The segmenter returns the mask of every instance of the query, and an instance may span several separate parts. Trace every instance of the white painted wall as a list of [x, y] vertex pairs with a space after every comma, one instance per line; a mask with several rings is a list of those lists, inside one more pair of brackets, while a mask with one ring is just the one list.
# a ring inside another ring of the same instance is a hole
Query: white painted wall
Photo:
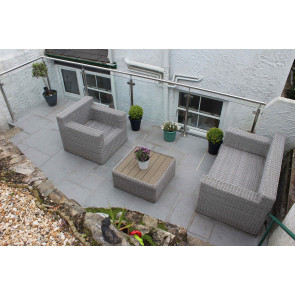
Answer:
[[[18, 117], [31, 107], [45, 100], [42, 95], [44, 84], [42, 79], [32, 78], [32, 63], [26, 66], [4, 75], [0, 77], [0, 81], [4, 84], [4, 89], [13, 111], [15, 114], [16, 118]], [[0, 72], [4, 71], [43, 55], [44, 51], [39, 49], [29, 50], [0, 50]], [[49, 76], [52, 88], [58, 90], [58, 98], [63, 98], [63, 93], [61, 87], [60, 80], [56, 73], [55, 65], [51, 61], [45, 60], [48, 67]], [[1, 93], [0, 94], [0, 128], [5, 129], [7, 122], [11, 122], [11, 119]]]
[[[268, 102], [281, 94], [293, 61], [295, 58], [295, 50], [182, 50], [169, 50], [169, 79], [173, 79], [173, 75], [203, 76], [203, 78], [200, 82], [196, 82], [180, 81], [180, 82], [194, 86], [257, 100], [263, 102]], [[163, 88], [155, 83], [151, 82], [137, 83], [135, 80], [134, 95], [135, 103], [140, 104], [144, 109], [144, 118], [152, 121], [157, 124], [163, 123]], [[234, 126], [246, 130], [250, 129], [255, 115], [252, 112], [257, 109], [257, 105], [245, 103], [219, 95], [214, 95], [201, 91], [196, 91], [192, 90], [193, 93], [206, 95], [213, 98], [226, 99], [228, 102], [224, 104], [225, 108], [224, 121], [222, 127], [225, 131], [229, 126]], [[164, 50], [126, 50], [114, 49], [112, 52], [113, 61], [117, 62], [118, 69], [129, 72], [124, 60], [125, 56], [132, 60], [146, 63], [157, 66], [164, 67]], [[128, 79], [116, 78], [116, 88], [118, 108], [127, 112], [129, 108], [129, 87], [126, 83]], [[172, 120], [176, 120], [176, 112], [179, 88], [169, 89], [169, 94], [168, 117]]]
[[288, 151], [291, 149], [295, 148], [295, 100], [288, 99], [283, 97], [278, 97], [273, 100], [266, 105], [259, 120], [257, 124], [256, 133], [267, 136], [272, 137], [276, 131], [280, 132], [286, 135], [286, 141], [285, 150]]

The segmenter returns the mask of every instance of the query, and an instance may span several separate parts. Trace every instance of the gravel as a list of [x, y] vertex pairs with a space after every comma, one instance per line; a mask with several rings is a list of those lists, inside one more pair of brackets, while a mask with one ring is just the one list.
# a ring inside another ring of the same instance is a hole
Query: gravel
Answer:
[[9, 187], [5, 184], [0, 184], [0, 246], [6, 246], [10, 245], [19, 246], [56, 246], [81, 245], [78, 239], [73, 235], [65, 221], [57, 214], [46, 212], [37, 207], [35, 199], [31, 193], [26, 189], [13, 188]]

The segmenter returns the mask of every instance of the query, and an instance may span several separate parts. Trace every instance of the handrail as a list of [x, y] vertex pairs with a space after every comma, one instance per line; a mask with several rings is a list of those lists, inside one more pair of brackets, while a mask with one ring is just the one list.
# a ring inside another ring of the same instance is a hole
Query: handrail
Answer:
[[274, 216], [270, 213], [268, 213], [268, 214], [272, 220], [271, 221], [265, 232], [258, 245], [259, 246], [261, 246], [263, 243], [265, 239], [269, 233], [271, 229], [275, 222], [276, 223], [294, 240], [295, 240], [295, 234], [291, 231], [282, 223]]

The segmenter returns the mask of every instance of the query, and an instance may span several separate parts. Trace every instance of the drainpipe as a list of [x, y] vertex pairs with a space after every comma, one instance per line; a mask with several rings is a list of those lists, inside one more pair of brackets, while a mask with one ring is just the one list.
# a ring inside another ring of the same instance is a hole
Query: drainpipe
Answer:
[[[169, 113], [169, 91], [168, 84], [164, 84], [163, 87], [163, 105], [164, 111], [163, 113], [164, 117], [164, 121], [167, 121], [170, 114]], [[170, 67], [169, 61], [170, 63], [169, 57], [169, 53], [170, 55], [169, 49], [164, 49], [163, 52], [163, 66], [164, 70], [163, 77], [164, 80], [169, 80], [169, 65]]]
[[[180, 75], [173, 75], [173, 77], [172, 81], [178, 83], [179, 80], [189, 81], [196, 82], [200, 82], [202, 79], [202, 77], [198, 76], [192, 77], [194, 76]], [[169, 85], [170, 88], [174, 88], [178, 85], [171, 86], [173, 85]]]
[[[111, 86], [112, 92], [114, 104], [114, 108], [117, 109], [117, 102], [116, 91], [114, 77], [114, 73], [111, 71], [110, 70]], [[111, 64], [113, 64], [113, 53], [111, 49], [108, 49], [108, 57]]]

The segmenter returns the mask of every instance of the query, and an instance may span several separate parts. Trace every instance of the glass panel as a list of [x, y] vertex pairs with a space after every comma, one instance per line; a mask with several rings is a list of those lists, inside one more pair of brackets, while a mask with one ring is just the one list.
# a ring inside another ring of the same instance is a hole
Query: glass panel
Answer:
[[219, 125], [219, 119], [216, 119], [200, 115], [199, 116], [198, 128], [206, 130], [208, 130], [213, 127], [218, 127]]
[[87, 86], [95, 88], [97, 88], [95, 76], [94, 75], [86, 74]]
[[211, 99], [203, 97], [202, 96], [200, 108], [200, 112], [214, 116], [220, 116], [222, 109], [223, 102], [221, 101]]
[[96, 76], [97, 82], [97, 84], [98, 88], [103, 89], [109, 91], [111, 91], [111, 83], [109, 78], [99, 77], [101, 76]]
[[94, 101], [100, 103], [100, 101], [99, 92], [97, 91], [93, 91], [95, 90], [88, 89], [88, 95], [93, 97]]
[[100, 95], [101, 99], [101, 103], [108, 105], [109, 105], [110, 108], [114, 108], [113, 97], [112, 95], [107, 93], [102, 93], [101, 91]]
[[76, 94], [80, 95], [79, 88], [76, 73], [76, 71], [61, 69], [63, 80], [66, 93], [67, 92]]
[[[188, 112], [188, 120], [187, 124], [190, 126], [195, 127], [197, 127], [197, 120], [198, 116], [199, 115]], [[184, 124], [185, 118], [185, 111], [181, 110], [178, 110], [178, 122]]]
[[[195, 95], [191, 95], [193, 96], [190, 100], [189, 107], [190, 109], [195, 110], [197, 111], [199, 107], [199, 103], [200, 97]], [[184, 95], [187, 93], [180, 92], [179, 95], [179, 106], [183, 107], [184, 109], [186, 106], [186, 97]]]

